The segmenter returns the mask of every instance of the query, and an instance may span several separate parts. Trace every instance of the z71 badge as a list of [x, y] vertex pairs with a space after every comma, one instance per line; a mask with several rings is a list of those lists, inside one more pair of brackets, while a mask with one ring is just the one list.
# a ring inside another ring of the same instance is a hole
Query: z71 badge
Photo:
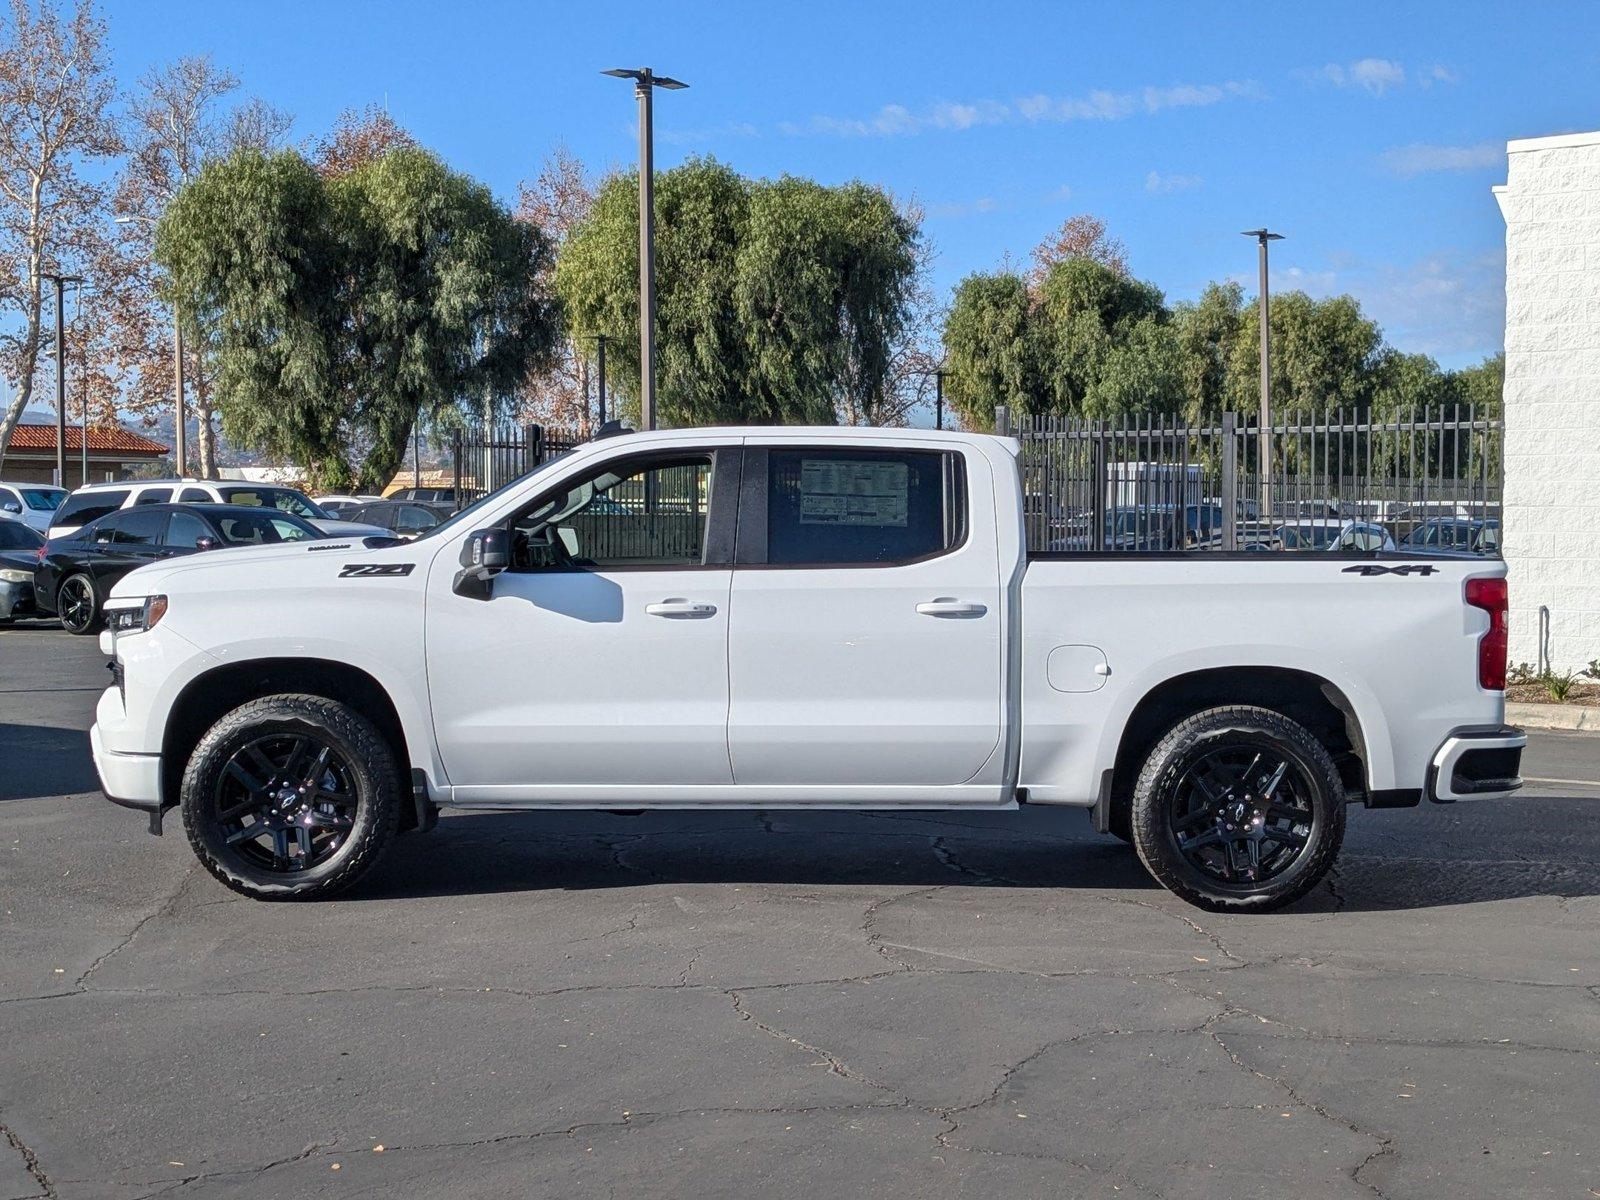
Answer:
[[1437, 572], [1438, 568], [1429, 564], [1405, 564], [1391, 567], [1378, 564], [1363, 564], [1344, 568], [1344, 573], [1354, 573], [1367, 577], [1390, 574], [1404, 576], [1417, 575], [1428, 576]]
[[384, 564], [346, 564], [341, 569], [339, 578], [389, 576], [407, 576], [413, 571], [415, 563], [386, 563]]

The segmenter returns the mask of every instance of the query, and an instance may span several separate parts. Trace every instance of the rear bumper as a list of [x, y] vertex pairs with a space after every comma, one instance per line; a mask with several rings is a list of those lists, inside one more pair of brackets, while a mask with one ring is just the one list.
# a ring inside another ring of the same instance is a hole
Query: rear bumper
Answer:
[[1520, 759], [1526, 744], [1526, 733], [1512, 726], [1461, 728], [1453, 731], [1440, 746], [1431, 760], [1425, 789], [1429, 799], [1437, 803], [1454, 803], [1460, 801], [1503, 797], [1521, 788]]
[[161, 761], [159, 755], [118, 753], [105, 750], [98, 723], [90, 728], [92, 757], [103, 794], [113, 803], [150, 814], [152, 832], [160, 833], [160, 820], [163, 809], [161, 794]]
[[0, 619], [8, 619], [14, 616], [30, 615], [36, 612], [32, 582], [0, 582]]

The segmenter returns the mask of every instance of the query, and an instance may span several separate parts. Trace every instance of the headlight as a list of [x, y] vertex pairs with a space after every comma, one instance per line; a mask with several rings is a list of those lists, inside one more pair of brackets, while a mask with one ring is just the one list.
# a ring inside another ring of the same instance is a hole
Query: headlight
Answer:
[[140, 632], [149, 630], [158, 624], [167, 611], [168, 602], [164, 594], [146, 598], [142, 604], [134, 607], [109, 608], [106, 614], [107, 627], [114, 633]]
[[32, 573], [23, 570], [6, 568], [8, 569], [0, 569], [0, 582], [13, 583], [28, 583], [32, 581]]

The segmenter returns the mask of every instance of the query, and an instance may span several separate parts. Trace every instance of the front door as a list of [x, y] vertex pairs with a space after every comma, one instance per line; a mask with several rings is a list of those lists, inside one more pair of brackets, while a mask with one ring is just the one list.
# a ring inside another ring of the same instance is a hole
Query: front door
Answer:
[[882, 449], [772, 444], [746, 447], [729, 647], [731, 684], [729, 738], [735, 782], [742, 787], [797, 789], [795, 800], [870, 800], [876, 787], [915, 792], [898, 800], [939, 802], [939, 789], [1000, 778], [1005, 617], [987, 461], [949, 448], [905, 449], [902, 442]]
[[430, 575], [426, 637], [429, 689], [441, 756], [456, 800], [463, 802], [584, 802], [632, 790], [641, 798], [673, 798], [674, 790], [731, 783], [726, 732], [728, 704], [727, 640], [731, 576], [731, 538], [716, 535], [724, 514], [729, 524], [738, 484], [739, 452], [731, 447], [616, 458], [542, 493], [511, 521], [513, 567], [494, 578], [489, 601], [454, 594], [455, 556], [441, 554]]

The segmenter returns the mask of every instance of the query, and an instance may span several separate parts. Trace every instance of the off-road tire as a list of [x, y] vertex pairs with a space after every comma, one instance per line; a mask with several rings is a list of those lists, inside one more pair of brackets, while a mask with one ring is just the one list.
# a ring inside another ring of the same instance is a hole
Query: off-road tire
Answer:
[[[1177, 723], [1152, 749], [1138, 777], [1131, 807], [1133, 841], [1139, 857], [1157, 881], [1187, 902], [1214, 912], [1261, 912], [1280, 908], [1302, 898], [1324, 878], [1339, 852], [1346, 825], [1346, 798], [1340, 773], [1329, 753], [1311, 732], [1280, 713], [1257, 707], [1239, 706], [1204, 710]], [[1308, 800], [1314, 815], [1308, 840], [1296, 859], [1280, 875], [1255, 885], [1223, 885], [1191, 864], [1177, 848], [1177, 835], [1171, 830], [1174, 793], [1189, 765], [1210, 751], [1227, 746], [1230, 741], [1266, 742], [1298, 768], [1308, 788]]]
[[[394, 748], [368, 720], [344, 704], [313, 694], [284, 694], [257, 699], [232, 710], [217, 721], [196, 746], [185, 769], [181, 791], [182, 818], [189, 841], [200, 862], [224, 885], [242, 894], [260, 900], [305, 900], [326, 898], [353, 885], [376, 863], [396, 833], [403, 796]], [[358, 796], [353, 827], [330, 859], [305, 870], [286, 873], [260, 868], [227, 847], [213, 813], [219, 777], [236, 752], [256, 738], [278, 732], [306, 734], [332, 745], [348, 767]]]

